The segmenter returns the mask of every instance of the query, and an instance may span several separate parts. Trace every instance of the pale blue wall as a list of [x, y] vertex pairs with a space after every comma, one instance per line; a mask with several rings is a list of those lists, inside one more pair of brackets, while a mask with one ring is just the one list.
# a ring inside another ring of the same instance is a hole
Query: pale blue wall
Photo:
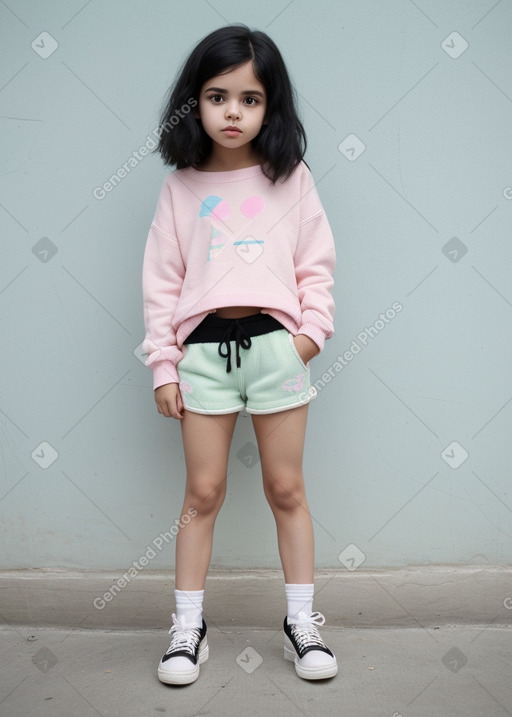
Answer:
[[[92, 193], [128, 160], [156, 126], [161, 102], [178, 66], [199, 38], [230, 21], [268, 31], [281, 49], [298, 90], [309, 141], [307, 157], [335, 235], [338, 249], [336, 334], [312, 365], [315, 380], [331, 367], [332, 377], [311, 407], [305, 462], [309, 502], [315, 525], [318, 568], [345, 566], [375, 567], [435, 563], [509, 563], [512, 556], [510, 472], [512, 416], [511, 282], [512, 176], [511, 4], [492, 0], [465, 2], [351, 1], [238, 3], [233, 0], [25, 2], [10, 0], [0, 5], [2, 62], [0, 87], [2, 153], [0, 214], [2, 257], [0, 283], [2, 370], [0, 378], [1, 479], [0, 498], [1, 567], [126, 568], [178, 517], [184, 489], [184, 465], [179, 423], [159, 417], [154, 407], [150, 373], [134, 353], [144, 337], [140, 276], [145, 241], [165, 169], [156, 155], [146, 157], [101, 201]], [[259, 464], [249, 469], [237, 455], [255, 442], [249, 417], [240, 415], [231, 453], [228, 498], [218, 519], [212, 566], [234, 567], [279, 567], [274, 521], [262, 493]], [[396, 301], [404, 308], [369, 338], [367, 331]], [[171, 543], [150, 562], [155, 569], [173, 566], [174, 547]], [[46, 60], [37, 53], [51, 48], [49, 37], [30, 46], [45, 30], [59, 45]], [[350, 155], [351, 134], [367, 147], [357, 159]], [[470, 456], [458, 467], [450, 467], [464, 449]], [[53, 454], [46, 441], [59, 455], [50, 467], [41, 467]], [[346, 367], [333, 363], [347, 351]]]

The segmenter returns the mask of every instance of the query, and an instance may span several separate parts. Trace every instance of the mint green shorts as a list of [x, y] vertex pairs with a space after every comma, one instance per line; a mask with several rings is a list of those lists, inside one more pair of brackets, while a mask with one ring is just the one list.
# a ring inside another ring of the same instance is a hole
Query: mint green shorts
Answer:
[[[250, 349], [240, 348], [240, 366], [233, 366], [230, 372], [226, 373], [226, 360], [219, 355], [218, 343], [211, 342], [183, 344], [184, 356], [177, 365], [180, 381], [180, 389], [185, 408], [196, 413], [217, 415], [237, 412], [243, 409], [252, 414], [267, 414], [291, 409], [308, 403], [317, 393], [315, 387], [310, 384], [310, 368], [301, 359], [293, 342], [293, 336], [286, 328], [251, 337]], [[231, 341], [231, 350], [235, 353], [235, 341]]]

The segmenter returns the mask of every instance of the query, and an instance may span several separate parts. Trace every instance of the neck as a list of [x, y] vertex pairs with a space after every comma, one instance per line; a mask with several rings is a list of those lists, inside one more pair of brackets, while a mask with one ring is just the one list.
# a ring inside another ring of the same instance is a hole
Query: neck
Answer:
[[260, 158], [251, 145], [246, 146], [235, 149], [226, 148], [214, 145], [210, 154], [207, 158], [197, 169], [204, 171], [232, 171], [251, 167], [260, 164]]

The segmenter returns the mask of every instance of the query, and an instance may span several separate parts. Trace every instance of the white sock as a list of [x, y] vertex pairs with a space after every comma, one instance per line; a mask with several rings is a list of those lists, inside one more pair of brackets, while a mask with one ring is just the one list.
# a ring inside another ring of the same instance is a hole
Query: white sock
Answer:
[[287, 613], [288, 621], [296, 621], [299, 612], [305, 612], [308, 616], [313, 612], [312, 608], [314, 591], [314, 584], [285, 584], [285, 591], [287, 602]]
[[175, 589], [176, 612], [178, 620], [183, 617], [186, 623], [194, 627], [202, 627], [202, 610], [204, 590], [188, 591], [183, 591]]

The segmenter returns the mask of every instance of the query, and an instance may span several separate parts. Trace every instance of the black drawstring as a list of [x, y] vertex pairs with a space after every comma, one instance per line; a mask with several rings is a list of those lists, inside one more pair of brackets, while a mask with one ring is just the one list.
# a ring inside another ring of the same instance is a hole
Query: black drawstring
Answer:
[[[223, 358], [227, 358], [227, 373], [231, 372], [231, 352], [230, 341], [234, 340], [236, 344], [236, 364], [237, 368], [240, 368], [241, 362], [239, 351], [240, 347], [248, 350], [251, 346], [251, 340], [244, 330], [237, 319], [233, 319], [218, 346], [218, 353]], [[227, 351], [223, 353], [222, 348], [225, 343]]]

